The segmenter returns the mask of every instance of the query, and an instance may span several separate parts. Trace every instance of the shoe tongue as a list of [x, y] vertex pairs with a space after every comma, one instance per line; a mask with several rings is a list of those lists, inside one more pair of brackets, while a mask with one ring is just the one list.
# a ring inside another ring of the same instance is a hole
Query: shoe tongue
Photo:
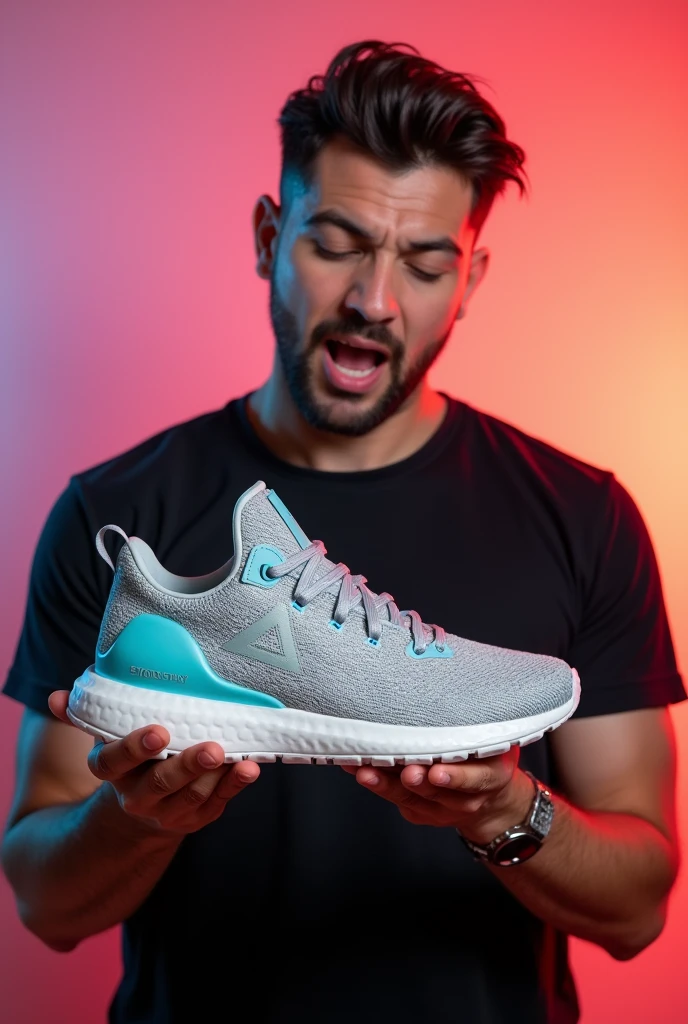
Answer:
[[[267, 489], [262, 481], [258, 481], [255, 485], [247, 490], [238, 500], [234, 512], [236, 538], [237, 516], [241, 532], [242, 566], [253, 547], [265, 544], [278, 548], [286, 558], [290, 555], [309, 546], [311, 542], [274, 490]], [[321, 564], [320, 577], [335, 565], [325, 556]], [[326, 591], [334, 595], [339, 592], [340, 582], [335, 582]], [[424, 632], [428, 643], [432, 638], [432, 632], [424, 623]], [[406, 626], [410, 628], [410, 618], [404, 615], [402, 620]], [[388, 617], [388, 611], [383, 614], [384, 619]]]
[[240, 516], [240, 523], [243, 561], [254, 546], [264, 544], [276, 547], [287, 557], [297, 551], [305, 549], [311, 542], [274, 490], [267, 489], [261, 480], [246, 492], [238, 501], [234, 517]]

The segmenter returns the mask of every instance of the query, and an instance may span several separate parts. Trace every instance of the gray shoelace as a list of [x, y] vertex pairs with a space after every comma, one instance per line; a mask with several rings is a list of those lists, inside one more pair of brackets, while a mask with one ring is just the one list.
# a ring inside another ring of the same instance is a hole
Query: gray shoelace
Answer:
[[[365, 586], [367, 578], [362, 575], [352, 575], [345, 563], [339, 563], [321, 577], [314, 579], [326, 553], [326, 549], [322, 541], [316, 539], [305, 549], [294, 553], [283, 562], [264, 570], [268, 578], [281, 578], [306, 563], [295, 588], [294, 599], [298, 605], [304, 606], [333, 584], [342, 580], [333, 615], [334, 621], [342, 625], [351, 611], [361, 603], [366, 617], [369, 637], [378, 643], [382, 632], [382, 613], [387, 609], [389, 621], [411, 630], [415, 654], [422, 655], [431, 641], [426, 637], [424, 625], [419, 614], [413, 610], [400, 611], [392, 596], [386, 592], [378, 595]], [[440, 653], [444, 650], [446, 639], [446, 630], [434, 624], [424, 624], [435, 633], [435, 647]], [[406, 615], [410, 623], [403, 621]]]

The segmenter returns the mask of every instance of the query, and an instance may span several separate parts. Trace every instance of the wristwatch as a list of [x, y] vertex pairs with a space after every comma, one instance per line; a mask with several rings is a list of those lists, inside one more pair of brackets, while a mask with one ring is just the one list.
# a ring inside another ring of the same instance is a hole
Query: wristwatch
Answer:
[[477, 860], [504, 867], [522, 863], [532, 857], [540, 848], [551, 827], [554, 814], [554, 808], [551, 791], [529, 771], [525, 771], [534, 784], [535, 796], [527, 818], [524, 822], [506, 830], [486, 845], [477, 844], [468, 839], [457, 829], [459, 836]]

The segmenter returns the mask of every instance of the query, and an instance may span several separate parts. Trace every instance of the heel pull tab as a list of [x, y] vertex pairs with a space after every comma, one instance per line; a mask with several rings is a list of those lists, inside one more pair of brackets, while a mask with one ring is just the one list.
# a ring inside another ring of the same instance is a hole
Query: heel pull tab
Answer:
[[96, 535], [96, 547], [98, 552], [103, 559], [110, 567], [114, 573], [115, 567], [105, 547], [104, 540], [104, 536], [107, 531], [112, 531], [121, 535], [128, 544], [130, 539], [125, 532], [118, 526], [114, 524], [108, 524], [101, 528]]

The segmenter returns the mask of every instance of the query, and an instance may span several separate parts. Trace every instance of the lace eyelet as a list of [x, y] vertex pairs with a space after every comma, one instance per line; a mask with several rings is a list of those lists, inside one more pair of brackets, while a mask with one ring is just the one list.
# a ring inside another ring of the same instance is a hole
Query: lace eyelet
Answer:
[[445, 649], [445, 645], [435, 645], [437, 652], [442, 653], [443, 653]]
[[276, 577], [268, 575], [268, 570], [274, 567], [266, 563], [262, 563], [260, 567], [259, 574], [262, 579], [268, 582], [275, 582]]
[[379, 647], [380, 645], [380, 640], [377, 640], [371, 637], [368, 637], [366, 642], [371, 646], [375, 647]]
[[301, 605], [297, 602], [293, 600], [291, 603], [292, 606], [297, 612], [302, 613], [305, 611], [305, 605]]
[[333, 630], [340, 631], [343, 627], [343, 623], [338, 623], [335, 619], [331, 619], [328, 624]]

